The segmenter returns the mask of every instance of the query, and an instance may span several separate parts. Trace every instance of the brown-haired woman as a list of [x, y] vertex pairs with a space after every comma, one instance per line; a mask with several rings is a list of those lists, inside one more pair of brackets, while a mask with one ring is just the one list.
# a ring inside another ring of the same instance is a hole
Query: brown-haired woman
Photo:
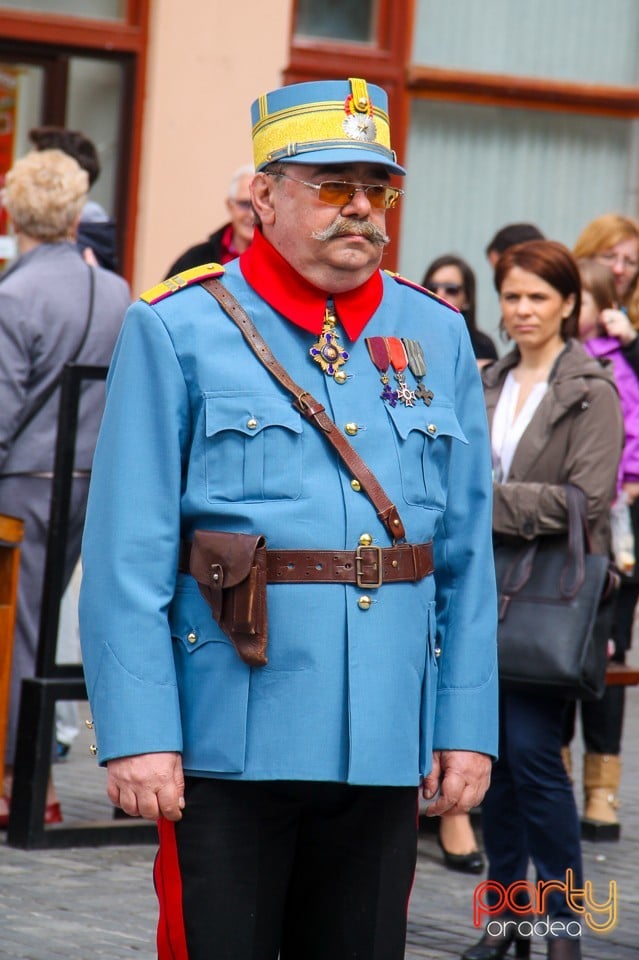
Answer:
[[[623, 434], [620, 404], [611, 374], [585, 352], [576, 338], [582, 284], [576, 262], [564, 245], [541, 239], [514, 246], [504, 252], [496, 265], [495, 284], [500, 300], [503, 329], [515, 346], [507, 356], [481, 370], [490, 427], [494, 470], [493, 532], [497, 544], [502, 537], [530, 540], [567, 531], [566, 483], [577, 486], [586, 494], [593, 551], [606, 554], [609, 548], [609, 510], [614, 494]], [[557, 881], [557, 889], [548, 897], [545, 912], [553, 921], [547, 956], [553, 960], [580, 958], [579, 924], [562, 891], [569, 867], [578, 886], [582, 881], [579, 822], [572, 787], [560, 757], [565, 701], [556, 696], [542, 697], [501, 689], [499, 759], [494, 765], [491, 785], [481, 806], [484, 843], [489, 863], [488, 876], [497, 890], [525, 880], [531, 859], [540, 881]], [[523, 920], [496, 908], [482, 940], [463, 954], [464, 960], [499, 960], [515, 941], [518, 957], [529, 956], [530, 915]]]

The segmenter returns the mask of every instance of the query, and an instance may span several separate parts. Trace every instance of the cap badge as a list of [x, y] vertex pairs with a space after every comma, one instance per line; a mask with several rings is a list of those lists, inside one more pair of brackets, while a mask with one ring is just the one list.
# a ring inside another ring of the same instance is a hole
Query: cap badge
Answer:
[[373, 108], [370, 98], [363, 96], [356, 98], [351, 93], [345, 100], [344, 108], [346, 115], [342, 123], [343, 131], [349, 139], [366, 142], [372, 142], [376, 140], [377, 134], [377, 128], [373, 116]]

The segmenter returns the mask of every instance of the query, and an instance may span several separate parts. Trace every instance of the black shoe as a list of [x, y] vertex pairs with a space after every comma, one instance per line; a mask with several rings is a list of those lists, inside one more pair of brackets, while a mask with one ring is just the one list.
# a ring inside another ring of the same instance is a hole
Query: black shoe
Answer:
[[446, 850], [442, 843], [440, 838], [438, 838], [438, 843], [442, 851], [445, 865], [448, 869], [466, 873], [477, 874], [481, 873], [484, 869], [484, 858], [480, 851], [476, 850], [466, 854], [453, 854]]
[[[515, 944], [515, 956], [521, 960], [530, 956], [530, 940], [511, 937], [498, 937], [485, 933], [481, 940], [462, 954], [461, 960], [500, 960], [505, 957], [513, 943]], [[555, 960], [564, 960], [560, 956]]]

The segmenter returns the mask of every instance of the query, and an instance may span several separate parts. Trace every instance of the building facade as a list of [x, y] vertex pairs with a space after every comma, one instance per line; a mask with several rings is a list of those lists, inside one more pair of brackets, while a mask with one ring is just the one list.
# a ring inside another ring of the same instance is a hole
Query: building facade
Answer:
[[571, 246], [584, 224], [606, 210], [638, 215], [637, 120], [638, 116], [639, 5], [633, 0], [534, 0], [359, 0], [242, 0], [237, 4], [203, 0], [0, 0], [0, 162], [5, 166], [28, 148], [27, 129], [38, 123], [62, 124], [82, 130], [97, 142], [104, 171], [93, 193], [118, 221], [123, 270], [136, 294], [156, 282], [183, 248], [203, 239], [225, 220], [225, 190], [233, 170], [251, 160], [249, 105], [256, 95], [279, 84], [328, 77], [363, 76], [389, 90], [394, 146], [408, 170], [405, 203], [389, 216], [394, 243], [386, 264], [419, 281], [428, 262], [440, 253], [455, 252], [468, 259], [479, 277], [479, 324], [492, 333], [499, 318], [483, 248], [498, 227], [517, 220], [534, 221], [546, 234]]

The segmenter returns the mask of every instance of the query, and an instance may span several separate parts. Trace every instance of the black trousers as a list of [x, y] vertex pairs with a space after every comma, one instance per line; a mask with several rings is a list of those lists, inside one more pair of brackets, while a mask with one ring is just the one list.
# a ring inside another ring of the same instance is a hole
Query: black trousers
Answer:
[[[625, 686], [609, 686], [600, 700], [581, 702], [580, 706], [583, 738], [587, 753], [605, 754], [618, 756], [621, 752], [625, 706]], [[613, 662], [624, 663], [626, 655], [631, 645], [634, 613], [639, 595], [639, 584], [624, 581], [619, 591], [612, 634], [615, 645], [615, 651], [612, 658]], [[569, 744], [574, 736], [577, 705], [573, 701], [567, 709], [562, 743]]]
[[417, 840], [417, 788], [364, 787], [335, 783], [273, 781], [257, 782], [188, 778], [183, 820], [175, 825], [160, 821], [160, 847], [154, 875], [160, 901], [159, 960], [278, 960], [404, 960], [407, 907], [415, 869]]

